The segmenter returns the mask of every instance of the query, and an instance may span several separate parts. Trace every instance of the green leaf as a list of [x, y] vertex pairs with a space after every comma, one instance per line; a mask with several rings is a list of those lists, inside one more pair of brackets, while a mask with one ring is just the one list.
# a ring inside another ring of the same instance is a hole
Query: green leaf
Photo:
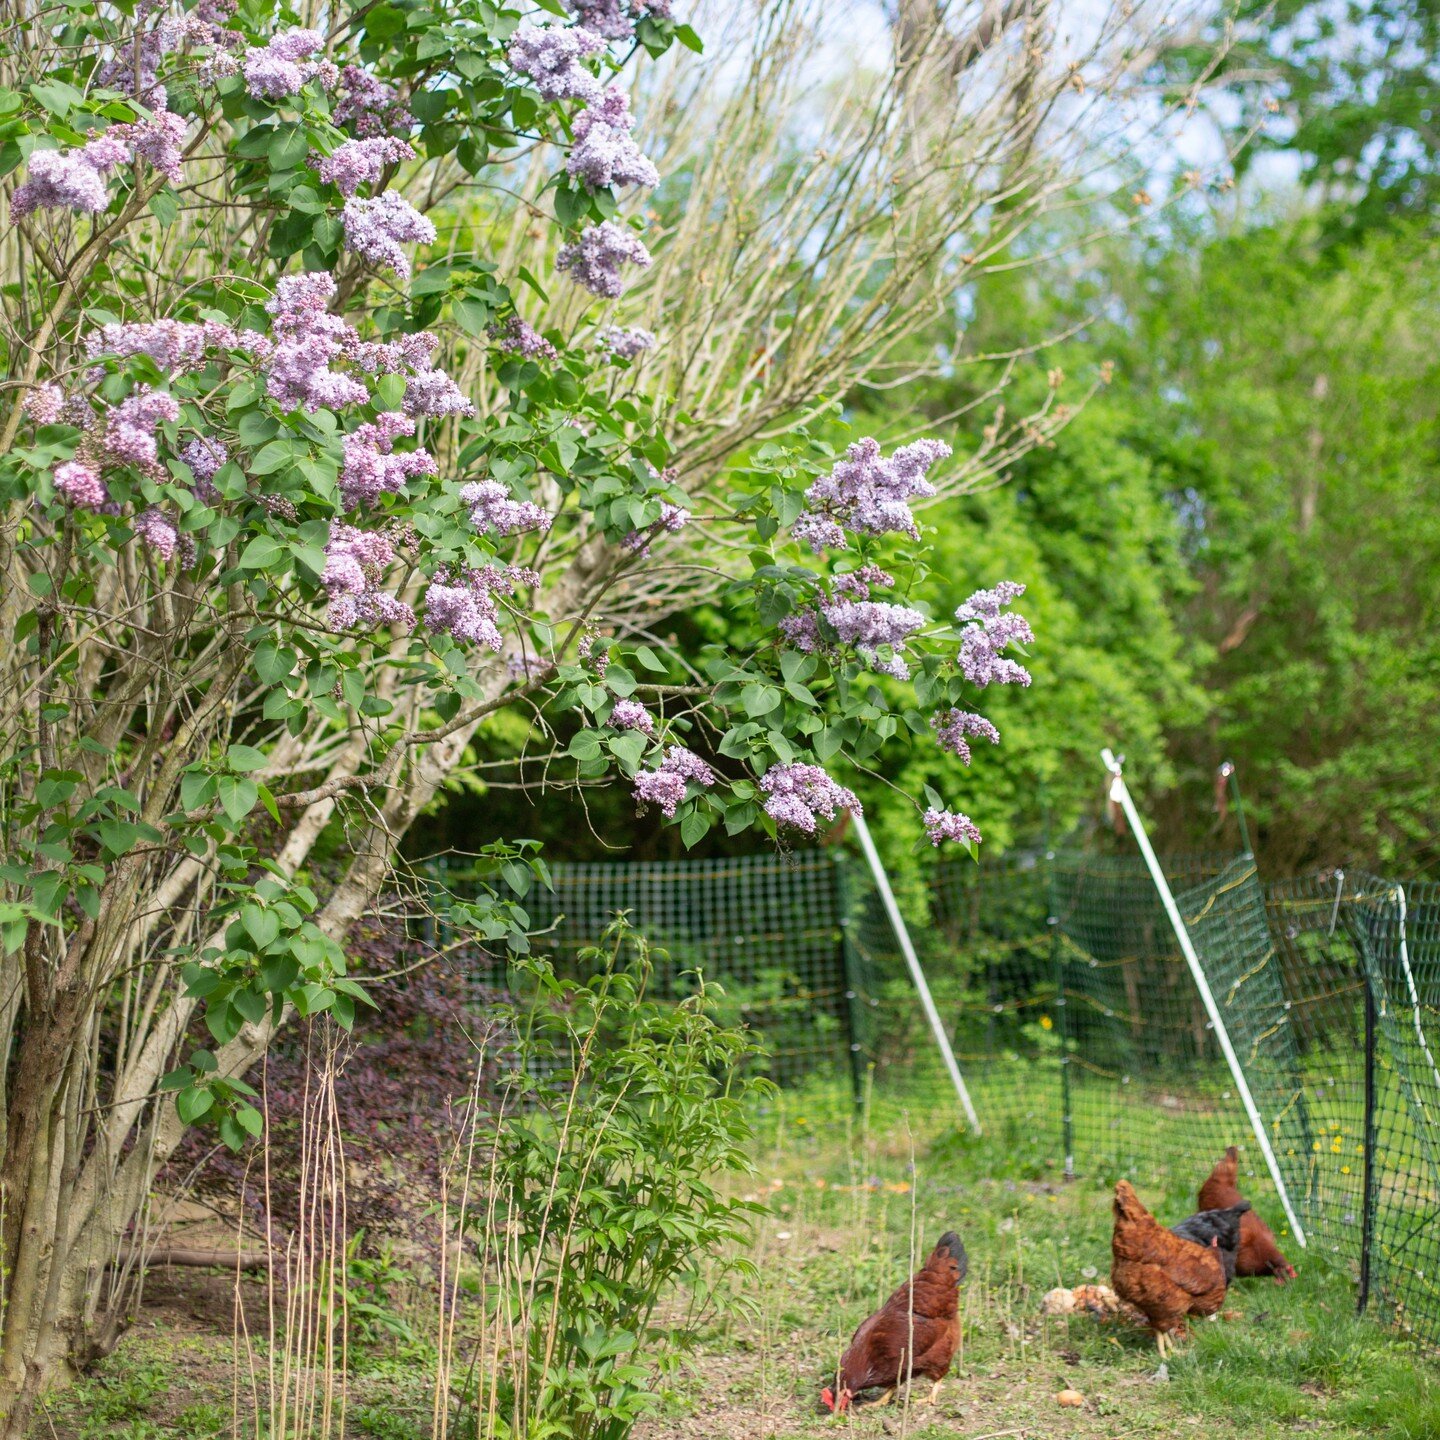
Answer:
[[280, 926], [279, 918], [274, 911], [255, 904], [246, 904], [241, 911], [241, 918], [243, 926], [254, 942], [258, 950], [264, 950], [278, 937]]
[[192, 1124], [210, 1111], [214, 1103], [214, 1096], [211, 1090], [207, 1088], [189, 1088], [179, 1091], [176, 1098], [176, 1106], [180, 1119], [187, 1125]]
[[233, 744], [226, 753], [226, 761], [232, 770], [243, 772], [252, 771], [263, 767], [267, 761], [265, 754], [256, 748], [242, 744]]
[[223, 810], [233, 824], [238, 824], [253, 810], [258, 798], [258, 787], [253, 780], [229, 775], [216, 777], [217, 794]]
[[257, 570], [272, 566], [286, 553], [284, 545], [270, 535], [259, 535], [252, 539], [240, 557], [239, 564], [241, 568]]

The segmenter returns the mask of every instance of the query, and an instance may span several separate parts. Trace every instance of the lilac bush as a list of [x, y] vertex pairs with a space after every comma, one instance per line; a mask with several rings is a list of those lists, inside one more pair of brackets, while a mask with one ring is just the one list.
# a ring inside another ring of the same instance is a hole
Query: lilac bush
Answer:
[[[205, 1124], [233, 1151], [263, 1131], [250, 1071], [290, 1019], [328, 1016], [342, 1029], [388, 993], [346, 947], [392, 875], [396, 848], [418, 816], [522, 715], [542, 742], [511, 759], [510, 785], [572, 791], [611, 781], [676, 824], [687, 847], [716, 830], [794, 838], [856, 803], [843, 779], [900, 747], [994, 738], [973, 708], [977, 688], [1029, 680], [1016, 652], [1032, 639], [1007, 584], [971, 596], [947, 626], [908, 599], [927, 552], [917, 513], [949, 448], [936, 437], [894, 450], [776, 422], [774, 439], [719, 453], [633, 360], [667, 336], [615, 326], [611, 301], [655, 264], [626, 188], [667, 183], [635, 145], [621, 73], [630, 48], [699, 42], [658, 0], [581, 0], [529, 29], [383, 4], [278, 32], [257, 9], [208, 0], [116, 8], [82, 2], [8, 21], [9, 89], [0, 90], [0, 222], [16, 231], [7, 247], [6, 386], [0, 397], [0, 613], [8, 704], [0, 724], [0, 965], [11, 1000], [0, 1079], [0, 1259], [10, 1316], [0, 1343], [0, 1412], [23, 1418], [41, 1378], [107, 1342], [96, 1256], [117, 1253], [187, 1125]], [[501, 836], [467, 923], [477, 944], [523, 956], [531, 945], [522, 897], [546, 872], [529, 843]], [[684, 597], [721, 587], [748, 638], [732, 649], [659, 638]], [[933, 803], [924, 832], [974, 847], [970, 823]], [[523, 165], [548, 167], [538, 201], [521, 200]], [[494, 226], [513, 217], [522, 243], [495, 244]]]

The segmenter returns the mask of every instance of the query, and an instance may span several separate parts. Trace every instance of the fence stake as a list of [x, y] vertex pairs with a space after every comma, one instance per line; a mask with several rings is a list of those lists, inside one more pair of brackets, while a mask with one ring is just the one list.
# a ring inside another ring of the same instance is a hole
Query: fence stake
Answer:
[[1124, 782], [1120, 764], [1107, 747], [1101, 757], [1112, 778], [1110, 799], [1121, 805], [1135, 837], [1205, 1006], [1296, 1240], [1304, 1249], [1307, 1243], [1260, 1115], [1186, 926], [1150, 843], [1139, 814]]
[[[1440, 1092], [1440, 1069], [1426, 1039], [1422, 1025], [1420, 998], [1410, 964], [1407, 936], [1407, 903], [1404, 885], [1397, 884], [1393, 887], [1398, 903], [1398, 940], [1399, 956], [1404, 973], [1411, 1004], [1416, 1036], [1436, 1083], [1437, 1092]], [[1420, 1105], [1422, 1122], [1428, 1126], [1431, 1122], [1424, 1106]]]
[[861, 811], [857, 808], [850, 811], [856, 832], [897, 940], [917, 989], [934, 1037], [970, 1125], [976, 1136], [982, 1133], [980, 1122], [957, 1062], [946, 1030], [937, 1009], [881, 860]]
[[1363, 1314], [1369, 1302], [1372, 1276], [1372, 1253], [1376, 1213], [1374, 1179], [1375, 1115], [1376, 1008], [1374, 992], [1367, 968], [1361, 958], [1360, 966], [1365, 988], [1364, 1021], [1364, 1148], [1361, 1255], [1357, 1312]]
[[851, 936], [850, 887], [848, 881], [848, 857], [838, 852], [832, 860], [841, 933], [840, 950], [845, 1000], [846, 1032], [851, 1071], [853, 1101], [856, 1111], [863, 1109], [864, 1102], [866, 1058], [864, 1041], [862, 1037], [859, 958]]

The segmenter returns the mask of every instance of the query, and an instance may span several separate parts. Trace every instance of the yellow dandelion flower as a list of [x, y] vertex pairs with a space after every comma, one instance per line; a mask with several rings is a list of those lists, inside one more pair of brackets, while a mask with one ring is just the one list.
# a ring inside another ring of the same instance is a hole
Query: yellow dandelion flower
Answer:
[[1341, 1173], [1348, 1176], [1351, 1172], [1351, 1167], [1347, 1164], [1341, 1166]]
[[1322, 1149], [1321, 1142], [1317, 1140], [1313, 1143], [1312, 1148], [1314, 1152], [1318, 1153]]
[[1039, 1022], [1043, 1030], [1050, 1031], [1053, 1027], [1053, 1021], [1049, 1015], [1042, 1015]]

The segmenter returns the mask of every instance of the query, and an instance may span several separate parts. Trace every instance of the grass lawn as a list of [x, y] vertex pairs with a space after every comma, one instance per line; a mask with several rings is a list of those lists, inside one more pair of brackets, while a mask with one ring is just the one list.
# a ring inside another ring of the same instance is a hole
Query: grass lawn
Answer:
[[[1110, 1227], [1109, 1186], [1084, 1178], [1068, 1182], [994, 1141], [972, 1142], [929, 1115], [889, 1108], [862, 1126], [840, 1110], [803, 1115], [784, 1102], [762, 1122], [751, 1191], [772, 1205], [749, 1250], [759, 1276], [742, 1287], [743, 1311], [708, 1332], [685, 1375], [636, 1440], [798, 1440], [844, 1433], [925, 1437], [1152, 1437], [1220, 1433], [1228, 1440], [1290, 1435], [1440, 1440], [1440, 1369], [1379, 1324], [1355, 1317], [1353, 1284], [1303, 1251], [1291, 1253], [1301, 1275], [1287, 1287], [1256, 1279], [1235, 1285], [1221, 1319], [1197, 1323], [1163, 1378], [1149, 1333], [1081, 1318], [1054, 1320], [1039, 1316], [1039, 1299], [1049, 1287], [1108, 1276]], [[90, 1378], [53, 1401], [33, 1434], [65, 1440], [203, 1440], [232, 1434], [232, 1414], [254, 1414], [247, 1383], [236, 1390], [230, 1283], [217, 1275], [157, 1276], [151, 1298], [115, 1355]], [[962, 1298], [963, 1343], [937, 1408], [894, 1406], [838, 1421], [820, 1410], [818, 1392], [854, 1327], [949, 1227], [962, 1234], [971, 1268]], [[430, 1435], [429, 1356], [420, 1344], [361, 1356], [351, 1380], [347, 1436], [423, 1440]], [[1143, 1200], [1169, 1222], [1187, 1214], [1202, 1175], [1164, 1180], [1174, 1194], [1136, 1180]], [[1084, 1395], [1083, 1406], [1063, 1409], [1054, 1397], [1066, 1388]], [[264, 1286], [249, 1280], [258, 1321]]]

